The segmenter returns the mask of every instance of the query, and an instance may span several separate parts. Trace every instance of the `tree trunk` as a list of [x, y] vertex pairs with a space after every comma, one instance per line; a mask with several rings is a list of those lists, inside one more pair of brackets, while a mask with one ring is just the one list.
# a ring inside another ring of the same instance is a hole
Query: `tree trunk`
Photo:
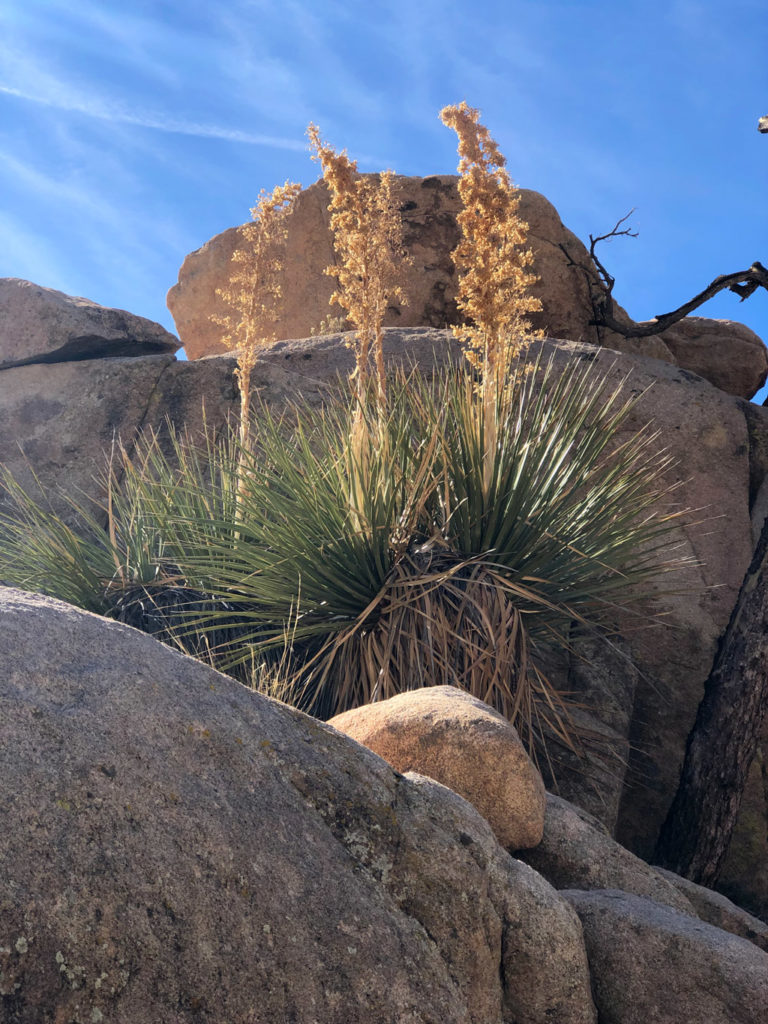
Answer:
[[755, 553], [743, 582], [733, 614], [721, 641], [687, 745], [680, 784], [657, 843], [655, 862], [698, 883], [711, 887], [717, 881], [730, 841], [768, 703], [768, 521], [766, 517]]

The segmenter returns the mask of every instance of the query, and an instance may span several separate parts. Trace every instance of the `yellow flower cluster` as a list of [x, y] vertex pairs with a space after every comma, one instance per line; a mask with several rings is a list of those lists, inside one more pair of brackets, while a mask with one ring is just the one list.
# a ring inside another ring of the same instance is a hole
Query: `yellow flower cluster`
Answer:
[[400, 284], [404, 265], [409, 262], [403, 250], [402, 223], [395, 190], [395, 176], [390, 170], [377, 175], [360, 175], [357, 170], [357, 162], [349, 159], [345, 151], [338, 153], [320, 137], [319, 128], [310, 123], [307, 132], [316, 159], [320, 161], [324, 179], [330, 193], [331, 227], [339, 263], [326, 269], [326, 273], [336, 278], [337, 288], [330, 301], [341, 306], [356, 329], [355, 355], [356, 359], [356, 389], [359, 400], [365, 401], [369, 380], [374, 376], [378, 404], [382, 409], [385, 401], [385, 373], [382, 342], [383, 319], [391, 300], [406, 301]]
[[537, 279], [529, 270], [533, 260], [532, 252], [525, 248], [528, 226], [518, 215], [520, 197], [505, 169], [505, 161], [487, 128], [479, 122], [480, 112], [464, 103], [445, 107], [439, 115], [443, 123], [457, 132], [460, 159], [458, 188], [463, 207], [457, 218], [461, 231], [461, 241], [452, 254], [459, 276], [457, 305], [470, 324], [453, 330], [465, 344], [467, 358], [482, 374], [484, 386], [499, 392], [513, 360], [521, 355], [532, 339], [538, 335], [531, 327], [527, 314], [541, 310], [541, 301], [528, 292]]
[[241, 423], [248, 424], [250, 378], [257, 351], [275, 342], [275, 326], [279, 318], [282, 293], [281, 278], [283, 266], [283, 252], [287, 235], [288, 217], [301, 190], [301, 184], [287, 182], [267, 194], [263, 189], [255, 207], [251, 209], [252, 222], [240, 229], [245, 243], [234, 252], [232, 260], [237, 266], [226, 289], [218, 289], [216, 293], [233, 307], [235, 314], [215, 319], [229, 331], [222, 340], [224, 344], [238, 352], [238, 366], [235, 373], [241, 395]]

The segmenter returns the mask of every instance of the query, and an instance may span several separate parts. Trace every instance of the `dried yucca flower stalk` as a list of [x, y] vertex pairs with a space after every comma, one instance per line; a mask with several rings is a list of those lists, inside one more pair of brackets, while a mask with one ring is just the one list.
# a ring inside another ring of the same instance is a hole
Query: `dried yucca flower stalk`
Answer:
[[321, 139], [318, 126], [310, 123], [307, 132], [316, 159], [320, 161], [324, 179], [330, 193], [331, 228], [339, 264], [327, 268], [325, 272], [336, 279], [337, 288], [329, 301], [343, 307], [356, 329], [355, 355], [356, 359], [355, 379], [357, 396], [361, 403], [366, 401], [370, 379], [374, 377], [379, 411], [384, 410], [386, 391], [382, 338], [383, 320], [389, 303], [393, 300], [406, 301], [401, 285], [404, 266], [409, 261], [403, 250], [402, 225], [395, 189], [394, 172], [386, 171], [377, 176], [358, 174], [356, 161], [350, 160], [345, 151], [339, 153]]
[[452, 256], [459, 275], [457, 305], [470, 324], [453, 328], [455, 334], [463, 344], [466, 357], [480, 375], [478, 407], [475, 420], [478, 443], [483, 454], [483, 491], [490, 494], [499, 429], [510, 401], [509, 382], [517, 377], [510, 372], [513, 362], [523, 356], [531, 341], [541, 334], [532, 329], [527, 315], [542, 308], [540, 300], [528, 292], [537, 279], [528, 269], [534, 260], [531, 250], [523, 248], [529, 227], [518, 215], [520, 197], [505, 169], [505, 160], [486, 127], [479, 123], [480, 112], [464, 103], [446, 107], [439, 113], [442, 122], [457, 131], [460, 160], [458, 188], [463, 207], [457, 218], [462, 237]]
[[251, 209], [252, 222], [241, 228], [245, 243], [233, 253], [232, 262], [238, 265], [227, 288], [216, 291], [236, 312], [224, 317], [213, 318], [228, 330], [221, 342], [237, 350], [237, 364], [235, 376], [241, 397], [239, 425], [240, 453], [237, 469], [237, 503], [235, 512], [236, 522], [241, 523], [243, 519], [243, 499], [246, 489], [244, 458], [250, 442], [250, 382], [258, 351], [276, 342], [275, 327], [279, 319], [282, 291], [281, 281], [288, 220], [301, 189], [301, 184], [286, 181], [284, 185], [275, 187], [269, 195], [262, 189], [255, 207]]
[[479, 123], [480, 111], [463, 103], [446, 107], [439, 113], [443, 123], [457, 132], [460, 159], [458, 188], [463, 208], [457, 219], [463, 236], [452, 255], [459, 274], [457, 305], [471, 323], [454, 329], [455, 334], [464, 344], [468, 361], [481, 372], [484, 390], [495, 394], [501, 391], [512, 361], [520, 356], [533, 338], [539, 336], [530, 326], [528, 314], [541, 310], [541, 302], [528, 291], [538, 278], [528, 270], [534, 260], [531, 250], [525, 248], [528, 226], [518, 215], [520, 196], [505, 169], [505, 161], [487, 128]]
[[240, 229], [245, 243], [233, 253], [232, 262], [238, 265], [227, 288], [217, 290], [217, 294], [233, 307], [235, 313], [214, 319], [228, 330], [221, 342], [238, 351], [238, 363], [235, 374], [241, 396], [240, 432], [243, 444], [247, 443], [250, 405], [250, 379], [258, 351], [276, 341], [275, 327], [279, 319], [282, 294], [281, 278], [289, 215], [301, 190], [301, 184], [286, 182], [268, 194], [263, 189], [255, 207], [251, 209], [252, 222]]

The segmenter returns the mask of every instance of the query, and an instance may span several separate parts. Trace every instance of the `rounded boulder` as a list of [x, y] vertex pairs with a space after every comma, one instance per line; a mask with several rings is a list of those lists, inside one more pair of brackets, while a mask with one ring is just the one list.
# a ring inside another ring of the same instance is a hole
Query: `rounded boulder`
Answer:
[[417, 772], [435, 779], [468, 800], [489, 823], [501, 845], [511, 849], [524, 849], [536, 846], [543, 836], [546, 795], [541, 775], [526, 752], [515, 728], [501, 715], [478, 699], [455, 687], [439, 686], [410, 691], [381, 702], [348, 711], [331, 719], [329, 724], [375, 752], [399, 772]]

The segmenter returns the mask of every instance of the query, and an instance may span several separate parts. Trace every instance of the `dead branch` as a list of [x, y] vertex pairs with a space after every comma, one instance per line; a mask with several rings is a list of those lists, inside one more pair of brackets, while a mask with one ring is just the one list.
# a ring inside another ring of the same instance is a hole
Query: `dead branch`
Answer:
[[619, 230], [620, 226], [627, 221], [635, 211], [636, 208], [632, 208], [625, 216], [619, 219], [611, 230], [607, 233], [596, 237], [590, 234], [590, 245], [589, 254], [605, 284], [608, 291], [611, 292], [615, 283], [615, 279], [609, 274], [596, 255], [596, 245], [600, 242], [619, 236], [638, 237], [638, 232], [634, 232], [629, 228]]
[[593, 322], [598, 326], [605, 327], [628, 338], [636, 338], [652, 336], [661, 333], [682, 319], [721, 291], [727, 289], [740, 296], [742, 302], [760, 286], [768, 290], [768, 270], [759, 262], [755, 262], [746, 270], [719, 276], [704, 289], [690, 300], [671, 312], [658, 315], [652, 320], [645, 323], [622, 323], [613, 316], [612, 303], [603, 303]]
[[[612, 295], [615, 279], [607, 270], [597, 255], [596, 248], [598, 243], [620, 236], [637, 237], [637, 233], [627, 228], [621, 228], [635, 210], [618, 220], [611, 231], [595, 237], [590, 234], [589, 265], [575, 261], [564, 245], [559, 245], [569, 264], [584, 273], [594, 316], [589, 323], [597, 329], [598, 342], [602, 342], [601, 329], [608, 329], [627, 338], [642, 338], [660, 334], [692, 312], [720, 292], [727, 289], [738, 295], [741, 301], [747, 299], [760, 287], [768, 289], [768, 270], [757, 260], [746, 270], [720, 275], [698, 294], [673, 311], [658, 315], [651, 320], [643, 323], [627, 322], [616, 318], [614, 300]], [[764, 118], [766, 129], [768, 133], [768, 118]]]
[[637, 232], [633, 232], [628, 228], [620, 229], [636, 209], [632, 208], [624, 217], [620, 218], [608, 233], [595, 237], [590, 234], [590, 246], [589, 253], [591, 261], [589, 265], [575, 261], [564, 244], [560, 243], [559, 247], [564, 254], [569, 264], [581, 272], [585, 278], [593, 312], [593, 318], [589, 324], [595, 326], [598, 344], [602, 343], [601, 327], [606, 326], [605, 318], [613, 319], [614, 302], [612, 295], [615, 279], [607, 270], [596, 254], [596, 244], [620, 236], [637, 237]]

